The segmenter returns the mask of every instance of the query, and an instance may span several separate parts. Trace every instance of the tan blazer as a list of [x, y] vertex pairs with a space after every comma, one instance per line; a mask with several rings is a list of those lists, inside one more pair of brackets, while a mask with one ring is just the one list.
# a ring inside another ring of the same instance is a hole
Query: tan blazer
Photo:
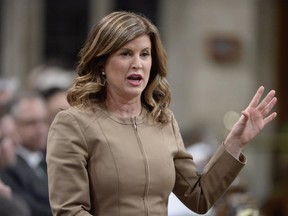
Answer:
[[178, 197], [185, 204], [192, 210], [199, 213], [204, 213], [211, 207], [233, 181], [245, 163], [245, 158], [241, 154], [241, 159], [237, 160], [227, 152], [222, 144], [208, 164], [203, 175], [198, 175], [196, 167], [190, 154], [186, 152], [177, 124], [171, 112], [171, 122], [164, 126], [154, 123], [147, 112], [143, 111], [140, 117], [123, 119], [117, 118], [104, 110], [90, 111], [82, 111], [74, 107], [58, 113], [50, 129], [48, 138], [47, 155], [50, 201], [54, 216], [88, 215], [101, 216], [167, 216], [168, 197], [172, 190]]

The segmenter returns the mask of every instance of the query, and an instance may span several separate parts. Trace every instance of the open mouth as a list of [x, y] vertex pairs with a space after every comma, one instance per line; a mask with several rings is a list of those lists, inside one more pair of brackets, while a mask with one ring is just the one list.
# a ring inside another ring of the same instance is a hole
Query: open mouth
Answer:
[[139, 74], [133, 74], [131, 75], [130, 75], [126, 78], [129, 80], [134, 81], [138, 81], [142, 80], [142, 76]]
[[140, 85], [143, 78], [140, 74], [132, 74], [128, 76], [127, 79], [129, 83], [135, 86], [138, 85]]

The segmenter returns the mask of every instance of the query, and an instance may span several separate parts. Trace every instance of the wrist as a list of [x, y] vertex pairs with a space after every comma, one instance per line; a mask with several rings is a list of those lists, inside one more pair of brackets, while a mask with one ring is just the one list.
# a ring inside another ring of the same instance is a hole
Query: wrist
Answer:
[[224, 144], [225, 148], [231, 155], [237, 159], [239, 159], [239, 157], [242, 151], [243, 147], [242, 148], [242, 143], [238, 140], [234, 140], [226, 139], [223, 144]]

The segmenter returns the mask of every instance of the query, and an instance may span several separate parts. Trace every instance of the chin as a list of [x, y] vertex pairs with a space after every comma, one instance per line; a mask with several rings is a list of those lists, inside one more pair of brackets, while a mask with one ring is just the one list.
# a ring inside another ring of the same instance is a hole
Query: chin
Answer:
[[139, 91], [135, 90], [136, 91], [131, 91], [128, 93], [127, 94], [131, 96], [133, 98], [137, 97], [141, 97], [141, 96], [143, 92], [143, 90], [140, 91], [139, 89]]

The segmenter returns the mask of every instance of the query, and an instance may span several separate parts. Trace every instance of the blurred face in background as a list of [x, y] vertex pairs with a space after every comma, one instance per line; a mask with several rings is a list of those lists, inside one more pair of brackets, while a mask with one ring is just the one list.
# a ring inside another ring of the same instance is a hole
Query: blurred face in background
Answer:
[[70, 107], [69, 102], [68, 104], [66, 97], [67, 99], [67, 94], [65, 90], [60, 90], [60, 91], [54, 94], [48, 98], [47, 102], [47, 106], [49, 114], [49, 119], [48, 121], [49, 125], [51, 124], [54, 119], [54, 118], [59, 111], [64, 110]]
[[26, 98], [21, 100], [18, 104], [17, 112], [16, 115], [14, 114], [16, 121], [17, 129], [20, 139], [20, 144], [24, 147], [31, 151], [37, 151], [42, 150], [46, 148], [46, 141], [48, 130], [48, 122], [47, 124], [48, 117], [48, 113], [45, 102], [38, 98]]
[[19, 137], [16, 131], [14, 119], [11, 116], [7, 115], [0, 120], [0, 168], [3, 168], [8, 167], [16, 163], [16, 148], [19, 142]]

